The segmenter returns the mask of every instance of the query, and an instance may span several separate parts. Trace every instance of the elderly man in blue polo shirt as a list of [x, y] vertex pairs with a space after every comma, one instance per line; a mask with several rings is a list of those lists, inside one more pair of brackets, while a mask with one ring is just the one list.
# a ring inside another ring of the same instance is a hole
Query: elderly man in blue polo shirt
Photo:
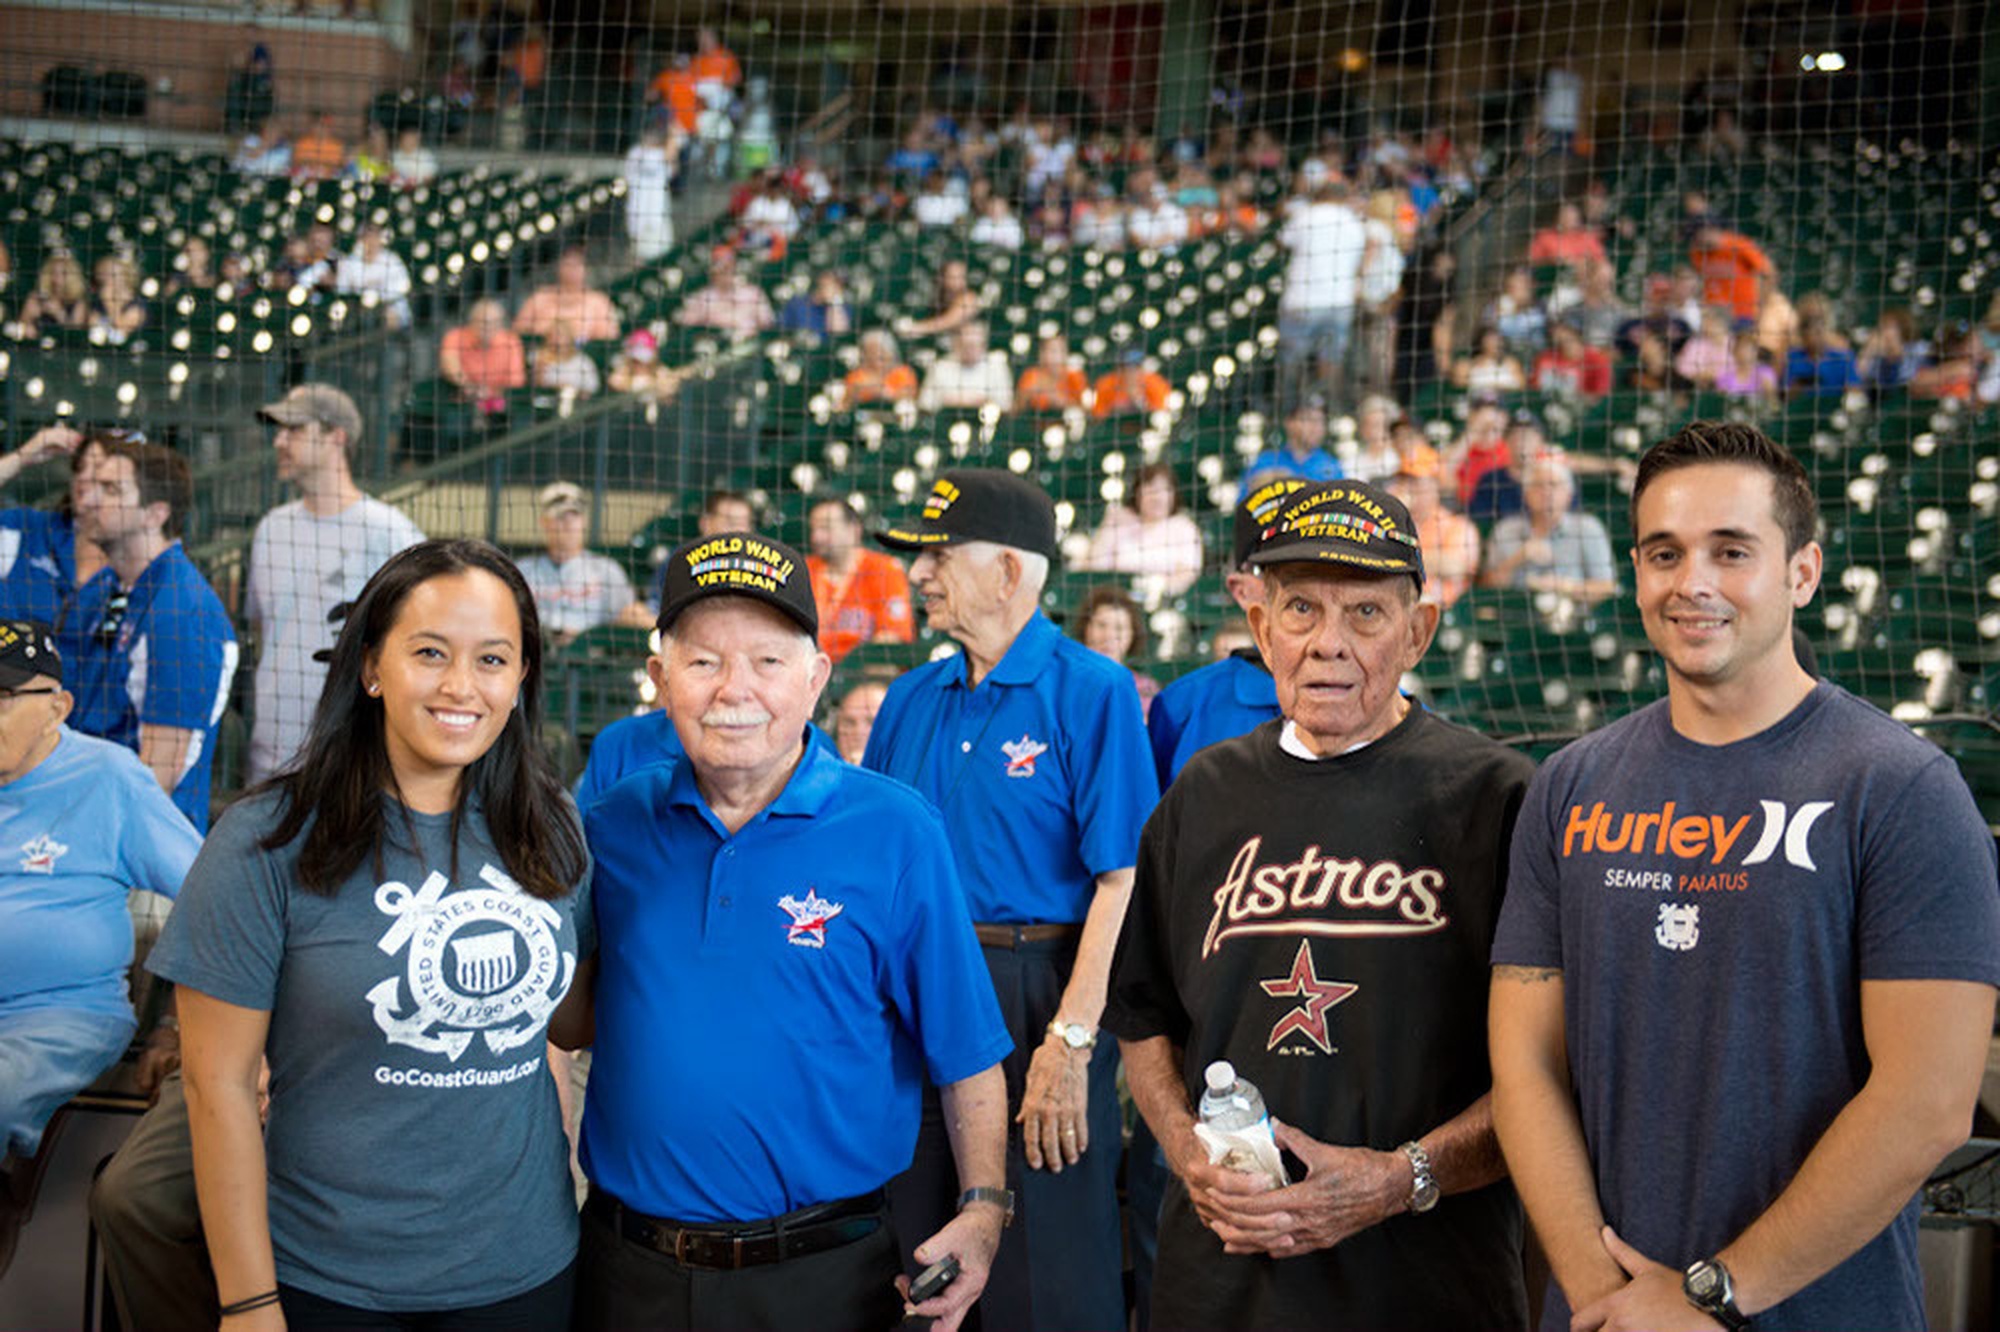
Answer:
[[[1010, 1140], [1009, 1175], [1021, 1192], [1021, 1217], [996, 1261], [981, 1313], [992, 1326], [1085, 1332], [1125, 1327], [1115, 1180], [1121, 1135], [1115, 1091], [1116, 1053], [1096, 1032], [1142, 827], [1158, 793], [1130, 671], [1061, 635], [1037, 608], [1057, 539], [1053, 505], [1038, 487], [1005, 471], [966, 469], [940, 475], [914, 524], [878, 534], [883, 546], [917, 554], [909, 575], [931, 626], [956, 638], [965, 651], [915, 669], [893, 683], [873, 726], [863, 765], [910, 783], [942, 811], [990, 974], [1016, 1045], [1004, 1068], [1020, 1134]], [[890, 1192], [898, 1222], [922, 1234], [950, 1205], [942, 1122], [928, 1112], [914, 1167]]]
[[[784, 544], [736, 531], [700, 538], [670, 555], [660, 619], [662, 680], [685, 760], [639, 768], [609, 787], [586, 811], [600, 952], [586, 964], [553, 1033], [559, 1044], [595, 1048], [580, 1151], [592, 1187], [583, 1218], [575, 1310], [577, 1327], [882, 1329], [909, 1311], [955, 1329], [983, 1287], [1013, 1202], [1004, 1187], [1005, 1098], [999, 1062], [1011, 1044], [985, 979], [944, 831], [934, 810], [901, 785], [843, 763], [827, 745], [807, 743], [808, 720], [829, 674], [804, 558]], [[960, 1187], [956, 1214], [914, 1247], [917, 1265], [955, 1259], [961, 1272], [943, 1291], [908, 1308], [898, 1296], [898, 1235], [888, 1226], [882, 1187], [911, 1161], [925, 1074], [944, 1090]]]

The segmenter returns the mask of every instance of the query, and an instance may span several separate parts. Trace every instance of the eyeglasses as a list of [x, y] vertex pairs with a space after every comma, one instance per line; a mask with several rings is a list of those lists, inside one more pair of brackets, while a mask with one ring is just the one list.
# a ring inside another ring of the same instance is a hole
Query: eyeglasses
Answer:
[[120, 588], [107, 599], [103, 615], [93, 633], [93, 638], [99, 645], [107, 647], [114, 646], [129, 606], [130, 594], [128, 589]]

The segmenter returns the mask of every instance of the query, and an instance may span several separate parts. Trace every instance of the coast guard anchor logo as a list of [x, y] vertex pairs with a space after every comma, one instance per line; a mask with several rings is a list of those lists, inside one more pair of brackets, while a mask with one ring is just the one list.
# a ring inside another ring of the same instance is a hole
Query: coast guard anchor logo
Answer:
[[1699, 938], [1699, 905], [1661, 903], [1654, 936], [1661, 947], [1675, 951], [1686, 951], [1695, 948]]
[[1046, 743], [1035, 741], [1025, 734], [1018, 741], [1004, 742], [1001, 747], [1008, 760], [1004, 771], [1009, 778], [1032, 778], [1035, 774], [1035, 759], [1048, 750]]
[[809, 888], [807, 897], [802, 901], [789, 894], [781, 898], [777, 905], [792, 918], [786, 933], [787, 942], [796, 946], [824, 949], [827, 923], [843, 912], [845, 905], [820, 898], [814, 888]]
[[67, 852], [68, 847], [56, 841], [46, 832], [19, 847], [23, 854], [20, 866], [23, 871], [52, 875], [55, 861]]
[[390, 1042], [458, 1059], [478, 1035], [495, 1055], [542, 1038], [542, 1029], [573, 981], [575, 953], [561, 949], [556, 936], [562, 919], [554, 907], [525, 893], [506, 873], [488, 864], [480, 869], [481, 886], [446, 895], [447, 878], [433, 871], [416, 891], [399, 882], [382, 883], [374, 894], [375, 907], [393, 920], [377, 946], [391, 956], [408, 949], [404, 975], [384, 980], [366, 993], [376, 1022]]

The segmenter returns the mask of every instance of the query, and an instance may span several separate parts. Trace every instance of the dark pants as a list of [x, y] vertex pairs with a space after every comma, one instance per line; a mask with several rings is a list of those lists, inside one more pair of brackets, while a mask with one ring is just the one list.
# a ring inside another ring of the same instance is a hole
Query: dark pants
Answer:
[[503, 1300], [470, 1308], [400, 1313], [352, 1307], [293, 1287], [280, 1287], [282, 1307], [289, 1328], [328, 1332], [560, 1332], [568, 1327], [577, 1265], [573, 1262], [553, 1278], [529, 1290]]
[[886, 1332], [901, 1320], [903, 1304], [892, 1283], [899, 1269], [894, 1233], [886, 1222], [869, 1235], [841, 1247], [760, 1266], [723, 1270], [689, 1267], [670, 1256], [621, 1237], [591, 1208], [582, 1214], [573, 1327], [579, 1332], [627, 1332], [632, 1329], [708, 1330], [815, 1329], [825, 1332]]
[[99, 1235], [107, 1275], [122, 1325], [147, 1332], [199, 1332], [217, 1326], [218, 1300], [197, 1203], [186, 1101], [181, 1073], [175, 1072], [163, 1082], [157, 1102], [142, 1118], [92, 1186], [87, 1205]]
[[[1079, 1162], [1058, 1174], [1026, 1167], [1019, 1126], [1010, 1118], [1020, 1105], [1029, 1058], [1042, 1043], [1075, 960], [1073, 940], [983, 950], [1015, 1049], [1003, 1062], [1010, 1110], [1007, 1183], [1017, 1194], [1016, 1220], [1004, 1233], [989, 1281], [968, 1322], [990, 1329], [1060, 1332], [1122, 1332], [1126, 1325], [1122, 1285], [1123, 1259], [1116, 1184], [1123, 1132], [1116, 1092], [1116, 1041], [1102, 1036], [1089, 1066], [1088, 1148]], [[938, 1094], [927, 1087], [922, 1125], [912, 1166], [889, 1185], [890, 1210], [907, 1254], [953, 1217], [959, 1185]], [[906, 1268], [913, 1276], [918, 1269], [906, 1258]]]

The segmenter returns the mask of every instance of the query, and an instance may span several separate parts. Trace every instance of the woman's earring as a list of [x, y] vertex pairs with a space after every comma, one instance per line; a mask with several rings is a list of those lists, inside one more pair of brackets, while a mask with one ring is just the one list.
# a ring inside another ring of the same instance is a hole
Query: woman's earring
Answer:
[[364, 686], [366, 694], [372, 697], [378, 695], [380, 691], [380, 687], [378, 683], [369, 683]]

